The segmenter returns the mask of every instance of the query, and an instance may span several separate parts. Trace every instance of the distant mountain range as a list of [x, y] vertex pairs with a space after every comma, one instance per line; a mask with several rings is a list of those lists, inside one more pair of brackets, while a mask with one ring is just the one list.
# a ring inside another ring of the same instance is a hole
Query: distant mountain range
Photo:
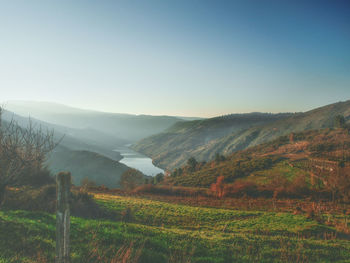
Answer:
[[55, 103], [45, 102], [15, 101], [5, 102], [6, 109], [7, 109], [19, 115], [26, 117], [30, 116], [46, 122], [67, 127], [86, 131], [84, 135], [88, 136], [88, 131], [92, 132], [96, 131], [115, 138], [114, 147], [118, 145], [124, 145], [127, 143], [132, 143], [149, 136], [161, 132], [169, 127], [179, 121], [183, 121], [185, 118], [169, 116], [134, 115], [130, 114], [108, 113], [89, 110], [84, 110]]
[[178, 123], [161, 133], [149, 137], [142, 140], [133, 146], [135, 150], [151, 157], [156, 165], [164, 169], [172, 170], [185, 164], [189, 157], [194, 157], [200, 161], [207, 161], [213, 159], [216, 153], [225, 155], [278, 138], [280, 136], [300, 131], [332, 127], [336, 115], [343, 115], [348, 122], [350, 118], [350, 101], [336, 103], [315, 109], [304, 113], [284, 114], [266, 114], [258, 113], [231, 115], [203, 120]]

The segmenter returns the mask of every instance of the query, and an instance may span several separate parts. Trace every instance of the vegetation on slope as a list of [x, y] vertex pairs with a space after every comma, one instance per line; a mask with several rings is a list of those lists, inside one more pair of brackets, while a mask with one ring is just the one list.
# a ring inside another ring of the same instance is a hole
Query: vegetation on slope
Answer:
[[325, 196], [337, 195], [345, 198], [350, 198], [347, 193], [350, 188], [350, 135], [347, 128], [339, 128], [308, 131], [299, 133], [292, 133], [288, 136], [283, 136], [274, 141], [234, 153], [226, 157], [218, 158], [207, 163], [203, 162], [191, 167], [190, 163], [183, 167], [175, 169], [167, 180], [168, 184], [196, 187], [209, 187], [216, 184], [219, 178], [223, 178], [221, 184], [227, 184], [226, 192], [238, 195], [250, 194], [271, 197], [276, 194], [288, 194], [291, 198], [294, 194], [299, 197], [311, 196], [312, 192]]
[[[254, 121], [245, 126], [238, 122], [229, 123], [224, 118], [220, 124], [225, 127], [227, 125], [228, 134], [214, 132], [218, 124], [215, 118], [210, 120], [199, 122], [190, 122], [182, 125], [178, 124], [164, 133], [158, 134], [140, 141], [134, 148], [139, 151], [151, 157], [158, 166], [169, 170], [184, 165], [188, 159], [192, 156], [201, 161], [207, 161], [213, 159], [216, 153], [227, 155], [236, 151], [245, 149], [289, 134], [292, 132], [300, 132], [305, 130], [320, 129], [334, 126], [334, 121], [336, 116], [340, 115], [345, 117], [345, 121], [349, 122], [350, 118], [350, 101], [346, 101], [333, 104], [318, 108], [304, 113], [300, 113], [277, 117], [276, 119], [270, 118], [262, 122]], [[209, 135], [214, 134], [214, 136]]]
[[286, 136], [293, 132], [301, 132], [307, 130], [330, 128], [335, 126], [335, 118], [338, 116], [344, 116], [346, 121], [350, 121], [350, 101], [341, 102], [332, 104], [322, 107], [303, 113], [296, 114], [288, 118], [265, 125], [251, 128], [241, 133], [230, 135], [214, 143], [215, 146], [207, 148], [206, 151], [215, 151], [224, 154], [228, 154], [238, 150], [246, 149], [246, 148], [258, 145], [262, 143], [276, 139], [281, 136]]

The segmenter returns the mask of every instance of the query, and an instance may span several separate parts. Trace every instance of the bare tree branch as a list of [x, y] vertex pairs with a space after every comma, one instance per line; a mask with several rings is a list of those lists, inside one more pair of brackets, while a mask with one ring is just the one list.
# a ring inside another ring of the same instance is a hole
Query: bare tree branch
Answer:
[[[3, 121], [3, 114], [4, 110], [0, 106], [0, 192], [3, 191], [7, 186], [16, 182], [19, 180], [25, 170], [29, 168], [35, 168], [40, 169], [46, 158], [47, 154], [53, 150], [61, 141], [63, 137], [55, 143], [54, 136], [54, 130], [43, 129], [40, 125], [36, 126], [30, 118], [27, 127], [21, 127], [13, 117], [7, 122]], [[0, 204], [2, 200], [0, 193]]]

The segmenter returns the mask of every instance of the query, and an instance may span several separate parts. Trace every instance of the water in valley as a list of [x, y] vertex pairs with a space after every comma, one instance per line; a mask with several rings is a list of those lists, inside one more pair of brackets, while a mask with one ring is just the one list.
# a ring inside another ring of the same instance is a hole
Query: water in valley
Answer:
[[152, 163], [152, 159], [131, 149], [126, 146], [122, 147], [118, 147], [118, 148], [113, 151], [115, 151], [119, 152], [123, 157], [119, 162], [124, 164], [132, 168], [139, 170], [146, 175], [153, 176], [154, 176], [159, 173], [164, 173], [164, 170], [156, 166]]

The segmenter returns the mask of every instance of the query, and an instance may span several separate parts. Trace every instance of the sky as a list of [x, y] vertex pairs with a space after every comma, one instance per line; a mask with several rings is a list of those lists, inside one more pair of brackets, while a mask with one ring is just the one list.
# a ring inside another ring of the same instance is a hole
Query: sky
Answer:
[[50, 101], [87, 109], [124, 113], [207, 117], [232, 113], [260, 111], [265, 112], [299, 112], [336, 102], [350, 99], [350, 1], [296, 0], [170, 0], [49, 0], [0, 0], [0, 101], [19, 100]]

